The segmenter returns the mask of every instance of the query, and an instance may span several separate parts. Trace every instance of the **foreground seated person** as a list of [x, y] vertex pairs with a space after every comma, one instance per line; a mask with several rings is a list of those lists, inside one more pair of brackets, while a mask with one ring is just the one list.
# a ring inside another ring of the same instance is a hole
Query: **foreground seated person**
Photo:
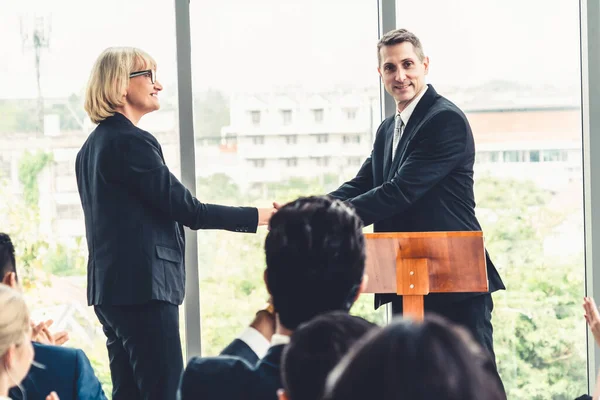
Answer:
[[[320, 314], [337, 310], [347, 313], [366, 283], [364, 276], [365, 250], [362, 223], [351, 207], [340, 201], [325, 197], [310, 197], [299, 199], [284, 206], [270, 220], [270, 230], [265, 241], [266, 267], [264, 278], [267, 289], [271, 296], [276, 316], [276, 328], [267, 354], [257, 362], [255, 358], [245, 360], [244, 355], [249, 353], [249, 347], [229, 356], [193, 358], [186, 367], [180, 386], [180, 395], [183, 400], [244, 399], [277, 400], [277, 390], [281, 388], [280, 369], [281, 354], [291, 335], [298, 326]], [[235, 346], [227, 346], [230, 350]]]
[[[34, 360], [36, 364], [30, 369], [22, 383], [21, 388], [15, 387], [10, 390], [10, 399], [15, 400], [25, 399], [29, 400], [44, 399], [49, 392], [55, 391], [62, 400], [105, 400], [106, 398], [99, 381], [95, 375], [90, 362], [82, 350], [39, 343], [33, 337]], [[20, 292], [17, 275], [14, 247], [10, 238], [6, 233], [0, 233], [0, 287], [9, 287]], [[45, 325], [38, 336], [44, 337], [50, 342], [59, 336], [51, 335]], [[35, 366], [40, 364], [43, 368]]]
[[506, 396], [495, 375], [495, 366], [489, 355], [477, 345], [465, 329], [435, 315], [426, 315], [424, 322], [414, 322], [410, 320], [397, 320], [383, 329], [369, 336], [351, 351], [331, 372], [325, 386], [324, 400], [405, 400], [505, 400]]
[[356, 342], [368, 332], [378, 328], [373, 324], [359, 317], [353, 316], [340, 312], [333, 312], [318, 316], [312, 320], [300, 326], [291, 337], [290, 342], [283, 352], [281, 363], [281, 376], [283, 388], [278, 391], [279, 400], [315, 400], [321, 398], [326, 378], [329, 373]]
[[[2, 367], [0, 371], [0, 400], [7, 400], [16, 399], [12, 395], [8, 398], [9, 388], [14, 387], [24, 392], [21, 383], [33, 363], [33, 348], [31, 342], [31, 330], [29, 320], [29, 312], [22, 296], [19, 292], [5, 285], [0, 285], [0, 363]], [[60, 400], [56, 394], [52, 392], [46, 396], [30, 397], [32, 399]]]

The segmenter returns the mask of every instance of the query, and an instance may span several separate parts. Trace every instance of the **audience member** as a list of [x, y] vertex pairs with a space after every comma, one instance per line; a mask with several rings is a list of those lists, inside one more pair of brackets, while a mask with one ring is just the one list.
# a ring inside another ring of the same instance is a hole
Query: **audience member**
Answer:
[[364, 271], [365, 251], [361, 220], [350, 206], [340, 201], [325, 197], [310, 197], [299, 199], [284, 206], [270, 220], [270, 230], [265, 241], [266, 267], [264, 278], [267, 289], [271, 296], [276, 316], [276, 326], [268, 353], [257, 362], [245, 359], [240, 354], [216, 357], [192, 358], [183, 374], [179, 393], [183, 400], [200, 399], [207, 400], [225, 398], [229, 400], [244, 399], [277, 400], [276, 390], [281, 387], [280, 362], [282, 351], [290, 336], [298, 326], [320, 314], [336, 310], [348, 312], [366, 283], [363, 277]]
[[[14, 396], [8, 397], [10, 387], [17, 387], [23, 392], [21, 383], [31, 366], [33, 361], [34, 351], [31, 342], [31, 332], [28, 309], [22, 295], [17, 291], [5, 285], [0, 285], [0, 361], [3, 365], [0, 369], [0, 400], [10, 400]], [[46, 396], [46, 400], [58, 400], [56, 393], [52, 392]]]
[[284, 349], [281, 361], [281, 376], [283, 388], [278, 391], [279, 400], [316, 400], [321, 398], [326, 378], [328, 374], [349, 350], [355, 342], [377, 326], [359, 317], [349, 315], [342, 312], [333, 312], [321, 315], [302, 325], [291, 336], [290, 342]]
[[[9, 236], [4, 233], [0, 233], [0, 277], [4, 283], [11, 287], [15, 288], [17, 284], [17, 276], [14, 268], [15, 264], [15, 251]], [[40, 343], [56, 345], [63, 345], [69, 338], [68, 332], [63, 331], [52, 334], [48, 328], [53, 324], [53, 320], [48, 320], [37, 323], [30, 321], [32, 329], [32, 340]]]
[[[106, 397], [88, 359], [82, 350], [45, 344], [33, 341], [33, 348], [35, 352], [34, 358], [35, 363], [23, 381], [21, 388], [14, 388], [9, 392], [12, 400], [28, 399], [30, 400], [41, 399], [50, 391], [55, 391], [64, 400], [76, 399], [97, 400], [105, 400]], [[4, 284], [0, 287], [9, 287], [20, 292], [17, 272], [14, 247], [10, 238], [6, 233], [0, 233], [0, 281]], [[43, 328], [40, 334], [49, 342], [55, 337], [49, 333], [46, 324], [43, 324]]]
[[362, 400], [366, 399], [381, 400], [407, 399], [416, 400], [502, 400], [507, 399], [495, 375], [495, 367], [488, 354], [477, 345], [466, 330], [438, 316], [428, 315], [423, 322], [414, 322], [410, 320], [398, 320], [381, 330], [367, 337], [346, 356], [329, 375], [326, 385], [324, 399], [329, 400]]

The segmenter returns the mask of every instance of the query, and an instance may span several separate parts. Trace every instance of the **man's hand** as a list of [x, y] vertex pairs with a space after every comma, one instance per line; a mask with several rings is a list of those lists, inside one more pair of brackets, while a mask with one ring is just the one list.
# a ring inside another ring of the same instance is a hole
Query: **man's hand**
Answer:
[[269, 303], [267, 307], [257, 312], [255, 317], [253, 321], [250, 326], [255, 329], [260, 333], [270, 342], [272, 337], [275, 332], [276, 326], [276, 322], [275, 313], [273, 309], [271, 300], [269, 298]]
[[258, 208], [258, 226], [261, 226], [268, 225], [271, 217], [277, 210], [274, 208]]
[[43, 344], [60, 346], [70, 339], [67, 331], [63, 331], [53, 334], [50, 332], [49, 327], [53, 324], [53, 320], [49, 319], [51, 320], [44, 321], [36, 325], [32, 320], [31, 324], [32, 330], [32, 340]]
[[60, 400], [56, 392], [54, 392], [54, 391], [50, 393], [46, 398], [46, 400]]
[[600, 313], [593, 298], [584, 297], [583, 307], [585, 311], [585, 315], [584, 316], [587, 323], [591, 330], [597, 345], [600, 346]]

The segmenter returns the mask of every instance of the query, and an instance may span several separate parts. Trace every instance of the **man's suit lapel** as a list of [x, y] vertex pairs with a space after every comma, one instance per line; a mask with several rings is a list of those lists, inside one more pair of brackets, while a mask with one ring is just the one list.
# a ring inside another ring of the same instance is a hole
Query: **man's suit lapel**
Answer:
[[[409, 142], [417, 133], [417, 128], [429, 111], [430, 108], [438, 95], [432, 86], [428, 84], [428, 89], [418, 103], [409, 119], [408, 123], [405, 128], [397, 148], [394, 160], [389, 170], [386, 170], [386, 180], [391, 180], [398, 169], [401, 161], [403, 160], [406, 149]], [[389, 140], [391, 144], [393, 134], [393, 132]], [[391, 145], [390, 146], [390, 161], [391, 159]]]

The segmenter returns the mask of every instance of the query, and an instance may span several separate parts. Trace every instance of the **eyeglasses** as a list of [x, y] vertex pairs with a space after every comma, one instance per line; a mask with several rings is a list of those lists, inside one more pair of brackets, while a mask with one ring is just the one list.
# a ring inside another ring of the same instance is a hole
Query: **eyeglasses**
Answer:
[[156, 74], [155, 70], [150, 69], [148, 70], [138, 71], [130, 73], [129, 77], [131, 78], [139, 76], [148, 76], [150, 79], [153, 85], [156, 81]]

